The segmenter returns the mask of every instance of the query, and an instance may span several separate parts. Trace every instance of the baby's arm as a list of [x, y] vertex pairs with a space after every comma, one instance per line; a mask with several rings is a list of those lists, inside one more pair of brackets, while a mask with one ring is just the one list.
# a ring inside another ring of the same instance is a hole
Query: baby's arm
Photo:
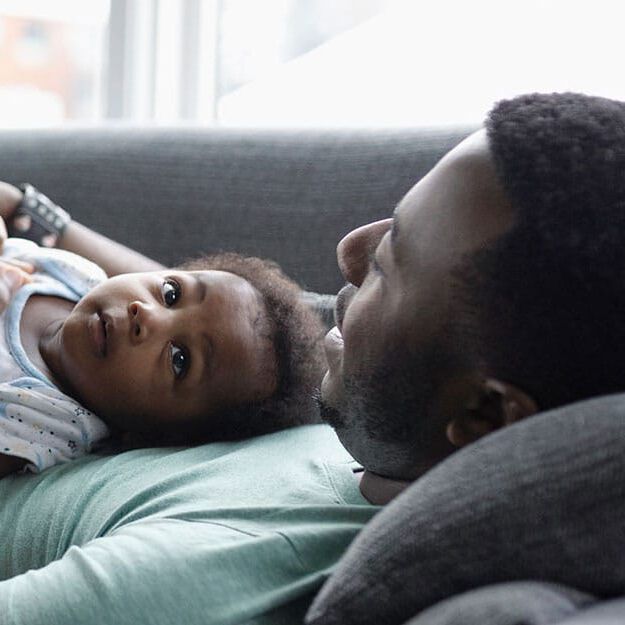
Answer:
[[[67, 226], [60, 239], [57, 243], [57, 247], [80, 255], [97, 264], [110, 276], [133, 272], [156, 271], [164, 269], [163, 265], [78, 223], [72, 220]], [[10, 219], [22, 198], [22, 193], [18, 188], [0, 181], [0, 217], [6, 221]], [[2, 242], [7, 237], [3, 222], [0, 231], [0, 238]]]
[[157, 271], [164, 269], [163, 265], [133, 250], [102, 235], [75, 221], [71, 221], [57, 244], [58, 248], [76, 253], [99, 265], [109, 277], [125, 273]]
[[18, 457], [5, 455], [6, 454], [0, 454], [0, 478], [4, 477], [18, 471], [26, 464], [26, 460]]

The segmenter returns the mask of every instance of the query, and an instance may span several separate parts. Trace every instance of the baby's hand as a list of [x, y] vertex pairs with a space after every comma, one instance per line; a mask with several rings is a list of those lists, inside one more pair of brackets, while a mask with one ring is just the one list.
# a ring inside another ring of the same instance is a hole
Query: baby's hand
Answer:
[[32, 282], [33, 265], [21, 261], [1, 259], [0, 262], [0, 313], [4, 311], [15, 294], [24, 284]]

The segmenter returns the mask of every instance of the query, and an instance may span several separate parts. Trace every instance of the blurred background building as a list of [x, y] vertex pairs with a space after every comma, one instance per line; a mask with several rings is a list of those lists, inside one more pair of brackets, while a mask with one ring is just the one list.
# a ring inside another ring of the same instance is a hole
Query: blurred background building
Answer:
[[64, 123], [93, 124], [109, 121], [171, 125], [181, 123], [269, 127], [292, 126], [403, 126], [478, 123], [495, 100], [528, 91], [579, 91], [625, 99], [623, 75], [625, 3], [617, 0], [230, 0], [0, 0], [0, 125], [4, 127], [46, 126]]

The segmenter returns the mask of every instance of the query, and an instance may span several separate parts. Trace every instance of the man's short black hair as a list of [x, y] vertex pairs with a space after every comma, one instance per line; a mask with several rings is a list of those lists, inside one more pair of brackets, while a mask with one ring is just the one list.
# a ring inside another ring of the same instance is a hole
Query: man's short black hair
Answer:
[[485, 126], [498, 175], [516, 213], [513, 227], [489, 247], [472, 255], [458, 273], [475, 320], [474, 345], [490, 374], [515, 384], [533, 396], [542, 409], [601, 394], [622, 391], [625, 386], [625, 103], [577, 94], [526, 95], [496, 104]]

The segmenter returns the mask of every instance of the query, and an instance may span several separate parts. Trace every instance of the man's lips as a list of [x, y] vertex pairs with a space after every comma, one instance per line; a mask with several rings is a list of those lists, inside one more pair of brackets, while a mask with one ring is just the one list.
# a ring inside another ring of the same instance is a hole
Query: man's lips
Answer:
[[333, 375], [338, 375], [342, 367], [343, 345], [342, 327], [343, 321], [347, 307], [357, 289], [354, 285], [347, 283], [337, 294], [334, 311], [335, 325], [326, 335], [324, 339], [324, 347], [326, 358], [328, 365], [328, 370], [322, 382], [322, 394], [324, 389]]
[[320, 390], [322, 399], [329, 405], [333, 404], [333, 399], [336, 399], [338, 389], [340, 385], [342, 365], [343, 349], [343, 338], [339, 329], [335, 325], [326, 335], [324, 339], [324, 346], [326, 358], [328, 365], [328, 370], [325, 374], [321, 383]]
[[324, 347], [327, 361], [330, 370], [337, 369], [340, 367], [340, 360], [342, 356], [343, 346], [343, 338], [338, 327], [334, 326], [326, 335], [324, 339]]
[[346, 310], [351, 300], [358, 290], [356, 286], [350, 283], [348, 283], [342, 287], [337, 295], [335, 304], [334, 315], [335, 324], [341, 331]]

